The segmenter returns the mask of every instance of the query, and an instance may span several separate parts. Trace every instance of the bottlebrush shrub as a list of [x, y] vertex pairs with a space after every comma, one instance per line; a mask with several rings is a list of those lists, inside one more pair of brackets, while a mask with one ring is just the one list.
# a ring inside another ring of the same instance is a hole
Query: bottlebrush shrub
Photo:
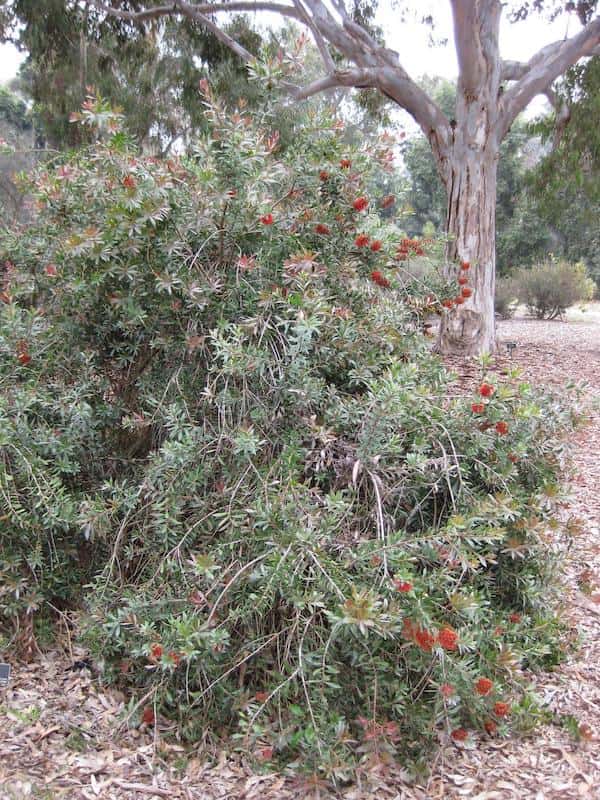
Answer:
[[[185, 739], [228, 732], [260, 761], [275, 759], [319, 770], [329, 779], [345, 779], [359, 760], [373, 765], [392, 754], [417, 762], [430, 744], [452, 742], [452, 731], [508, 730], [519, 702], [519, 668], [558, 660], [561, 646], [549, 602], [553, 556], [547, 533], [563, 457], [562, 436], [574, 423], [569, 412], [547, 393], [540, 395], [513, 376], [501, 384], [492, 374], [481, 377], [494, 391], [450, 400], [447, 375], [421, 333], [417, 287], [398, 289], [396, 252], [401, 233], [377, 217], [378, 197], [359, 213], [351, 206], [379, 166], [364, 150], [350, 151], [339, 126], [325, 119], [296, 134], [293, 147], [277, 158], [275, 137], [247, 118], [209, 105], [212, 131], [189, 159], [162, 161], [139, 157], [102, 101], [90, 98], [83, 117], [91, 125], [97, 116], [109, 131], [103, 143], [37, 175], [31, 189], [37, 211], [27, 228], [2, 231], [3, 276], [0, 337], [1, 540], [1, 611], [18, 622], [44, 604], [83, 602], [78, 587], [87, 580], [82, 628], [105, 678], [132, 692], [133, 724], [176, 724]], [[381, 251], [355, 247], [358, 233], [383, 242]], [[482, 677], [493, 682], [489, 692], [476, 692]], [[509, 426], [506, 436], [495, 432], [499, 421]]]

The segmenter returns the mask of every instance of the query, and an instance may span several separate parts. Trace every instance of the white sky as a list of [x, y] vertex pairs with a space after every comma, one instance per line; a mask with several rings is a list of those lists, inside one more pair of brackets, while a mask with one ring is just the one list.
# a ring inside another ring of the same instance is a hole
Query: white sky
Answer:
[[[435, 38], [449, 38], [446, 46], [428, 47], [429, 31], [416, 20], [400, 25], [396, 22], [392, 0], [380, 0], [379, 21], [386, 31], [388, 45], [399, 52], [401, 63], [413, 77], [419, 77], [425, 74], [455, 78], [457, 73], [456, 55], [452, 41], [452, 27], [449, 3], [438, 0], [418, 0], [418, 17], [431, 13], [436, 20]], [[504, 17], [501, 29], [501, 52], [504, 58], [515, 60], [527, 60], [544, 45], [563, 38], [576, 32], [578, 25], [574, 19], [565, 15], [551, 24], [540, 16], [535, 15], [524, 21], [512, 25]], [[14, 77], [24, 56], [9, 45], [0, 45], [0, 84], [8, 81]], [[533, 109], [539, 110], [544, 102], [538, 99]]]

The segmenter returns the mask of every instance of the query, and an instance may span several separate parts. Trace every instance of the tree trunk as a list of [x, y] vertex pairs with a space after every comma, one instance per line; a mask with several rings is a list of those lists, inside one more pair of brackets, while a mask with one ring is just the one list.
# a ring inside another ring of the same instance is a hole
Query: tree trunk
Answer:
[[[494, 352], [496, 344], [494, 304], [495, 282], [495, 232], [497, 149], [494, 143], [486, 143], [485, 147], [467, 146], [454, 158], [450, 168], [450, 178], [447, 184], [448, 199], [447, 232], [449, 238], [446, 255], [446, 274], [456, 287], [456, 294], [449, 298], [460, 297], [462, 286], [457, 283], [458, 276], [466, 277], [472, 295], [443, 314], [437, 349], [443, 353], [470, 355]], [[461, 261], [470, 264], [469, 270], [460, 270]]]

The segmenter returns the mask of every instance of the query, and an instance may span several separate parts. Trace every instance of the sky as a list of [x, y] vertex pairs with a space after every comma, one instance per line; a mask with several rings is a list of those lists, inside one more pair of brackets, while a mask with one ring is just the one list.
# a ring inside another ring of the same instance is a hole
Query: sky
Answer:
[[[429, 30], [415, 20], [399, 25], [396, 19], [392, 0], [380, 0], [379, 22], [386, 32], [388, 45], [399, 52], [401, 63], [413, 78], [426, 74], [455, 78], [457, 74], [456, 56], [452, 40], [452, 27], [449, 3], [441, 0], [420, 0], [415, 4], [419, 18], [431, 12], [436, 20], [435, 37], [448, 39], [447, 46], [428, 47]], [[546, 44], [563, 38], [576, 32], [578, 25], [574, 19], [564, 16], [550, 23], [540, 16], [534, 15], [525, 21], [512, 25], [505, 17], [502, 24], [500, 44], [502, 56], [507, 59], [525, 61]], [[0, 84], [5, 83], [15, 76], [23, 56], [11, 45], [0, 45]], [[537, 112], [545, 105], [540, 97], [530, 111]]]

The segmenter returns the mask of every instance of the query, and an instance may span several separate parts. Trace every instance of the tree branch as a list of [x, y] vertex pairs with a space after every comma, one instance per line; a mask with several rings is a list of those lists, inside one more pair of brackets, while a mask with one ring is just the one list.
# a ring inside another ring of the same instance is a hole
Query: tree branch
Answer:
[[483, 72], [480, 56], [477, 45], [477, 39], [474, 33], [478, 23], [477, 3], [473, 0], [450, 0], [452, 11], [456, 51], [459, 67], [459, 79], [463, 89], [468, 92], [474, 92]]
[[600, 45], [600, 18], [599, 16], [576, 35], [566, 40], [554, 43], [543, 48], [524, 67], [513, 62], [505, 62], [503, 73], [509, 81], [512, 75], [516, 75], [516, 83], [505, 92], [500, 101], [500, 136], [504, 135], [516, 117], [536, 95], [546, 93], [550, 88], [553, 81], [581, 58], [593, 54]]

